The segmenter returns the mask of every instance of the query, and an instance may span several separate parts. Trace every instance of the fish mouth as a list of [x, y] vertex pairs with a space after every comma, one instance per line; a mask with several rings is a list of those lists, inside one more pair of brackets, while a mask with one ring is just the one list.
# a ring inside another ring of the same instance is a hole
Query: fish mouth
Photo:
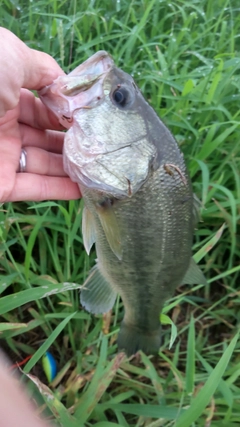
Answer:
[[45, 87], [38, 92], [45, 105], [57, 116], [60, 122], [64, 127], [68, 128], [71, 126], [74, 111], [81, 109], [91, 108], [102, 99], [104, 95], [103, 90], [103, 81], [107, 73], [113, 68], [114, 64], [113, 60], [109, 54], [105, 51], [99, 51], [89, 58], [75, 69], [69, 74], [64, 76], [60, 76], [50, 85]]

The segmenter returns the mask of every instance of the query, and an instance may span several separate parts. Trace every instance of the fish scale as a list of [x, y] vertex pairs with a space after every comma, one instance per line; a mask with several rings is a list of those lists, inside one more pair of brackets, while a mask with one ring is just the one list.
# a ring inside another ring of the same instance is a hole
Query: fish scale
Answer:
[[[158, 197], [162, 201], [164, 197], [167, 202], [160, 207], [157, 199], [154, 204], [151, 197], [152, 184], [148, 190], [147, 182], [134, 198], [135, 202], [133, 207], [131, 202], [123, 204], [116, 205], [115, 213], [123, 227], [127, 225], [129, 238], [125, 242], [122, 261], [116, 260], [111, 251], [98, 260], [102, 270], [110, 271], [112, 282], [115, 283], [123, 299], [127, 317], [139, 317], [135, 320], [138, 325], [145, 312], [152, 317], [152, 301], [150, 305], [147, 300], [148, 293], [157, 299], [157, 311], [154, 322], [159, 324], [159, 313], [167, 297], [171, 295], [173, 289], [180, 283], [186, 270], [184, 262], [187, 256], [190, 260], [191, 252], [190, 244], [179, 254], [180, 242], [188, 239], [193, 234], [190, 226], [188, 232], [182, 227], [177, 228], [173, 217], [168, 215], [168, 210], [177, 209], [170, 197], [166, 198], [160, 191]], [[192, 217], [188, 206], [184, 205], [184, 217]], [[102, 244], [97, 250], [98, 255], [103, 253], [106, 243], [101, 240]], [[176, 273], [168, 271], [174, 264], [176, 268]], [[133, 299], [136, 310], [132, 307]], [[161, 222], [156, 221], [160, 216]], [[165, 281], [169, 285], [164, 287]], [[179, 226], [179, 218], [177, 220]]]
[[[71, 127], [66, 134], [64, 144], [64, 166], [71, 179], [78, 183], [85, 203], [83, 214], [83, 236], [85, 247], [88, 253], [95, 242], [98, 262], [90, 272], [81, 292], [81, 303], [91, 313], [104, 313], [112, 308], [117, 294], [121, 296], [124, 307], [124, 315], [118, 338], [118, 347], [129, 355], [141, 350], [152, 354], [159, 350], [161, 338], [159, 316], [165, 302], [173, 293], [176, 287], [181, 284], [205, 283], [205, 278], [191, 257], [191, 250], [196, 210], [190, 182], [183, 156], [173, 136], [144, 98], [131, 76], [116, 67], [111, 57], [103, 50], [94, 55], [67, 76], [60, 77], [51, 85], [40, 91], [41, 100], [58, 116], [60, 123], [65, 124], [66, 111], [71, 120]], [[67, 84], [67, 96], [62, 89]]]

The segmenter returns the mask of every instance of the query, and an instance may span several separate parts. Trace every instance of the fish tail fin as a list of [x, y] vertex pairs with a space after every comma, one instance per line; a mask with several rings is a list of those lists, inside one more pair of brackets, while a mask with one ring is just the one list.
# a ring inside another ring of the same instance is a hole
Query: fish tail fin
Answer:
[[159, 329], [153, 332], [141, 329], [136, 326], [127, 324], [123, 321], [121, 325], [120, 331], [118, 337], [118, 347], [120, 351], [123, 351], [129, 356], [136, 354], [140, 350], [147, 354], [154, 354], [158, 353], [160, 347], [161, 341], [160, 334], [161, 328], [159, 325]]

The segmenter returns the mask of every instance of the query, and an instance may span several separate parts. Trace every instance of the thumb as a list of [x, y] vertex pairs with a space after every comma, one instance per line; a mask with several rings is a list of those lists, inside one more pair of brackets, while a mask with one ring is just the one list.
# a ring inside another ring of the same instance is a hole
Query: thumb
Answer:
[[25, 45], [25, 55], [24, 70], [22, 86], [24, 88], [32, 90], [38, 90], [45, 86], [50, 84], [60, 75], [64, 75], [63, 71], [54, 59], [49, 55], [45, 53], [29, 48]]
[[32, 90], [38, 90], [42, 87], [49, 84], [60, 75], [63, 75], [64, 73], [55, 60], [48, 54], [30, 48], [11, 32], [4, 28], [0, 27], [0, 50], [1, 54], [0, 63], [0, 79], [1, 83], [0, 90], [0, 101], [1, 99], [0, 117], [8, 110], [15, 108], [19, 101], [21, 88], [26, 88]]

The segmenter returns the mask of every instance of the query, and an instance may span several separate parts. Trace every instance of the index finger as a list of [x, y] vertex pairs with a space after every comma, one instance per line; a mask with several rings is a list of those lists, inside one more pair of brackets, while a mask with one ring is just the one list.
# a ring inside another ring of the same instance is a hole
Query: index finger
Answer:
[[56, 200], [70, 200], [79, 199], [81, 196], [79, 188], [77, 184], [72, 182], [69, 177], [62, 176], [62, 177], [51, 176], [41, 175], [29, 173], [17, 173], [14, 187], [12, 191], [4, 202], [31, 201]]

